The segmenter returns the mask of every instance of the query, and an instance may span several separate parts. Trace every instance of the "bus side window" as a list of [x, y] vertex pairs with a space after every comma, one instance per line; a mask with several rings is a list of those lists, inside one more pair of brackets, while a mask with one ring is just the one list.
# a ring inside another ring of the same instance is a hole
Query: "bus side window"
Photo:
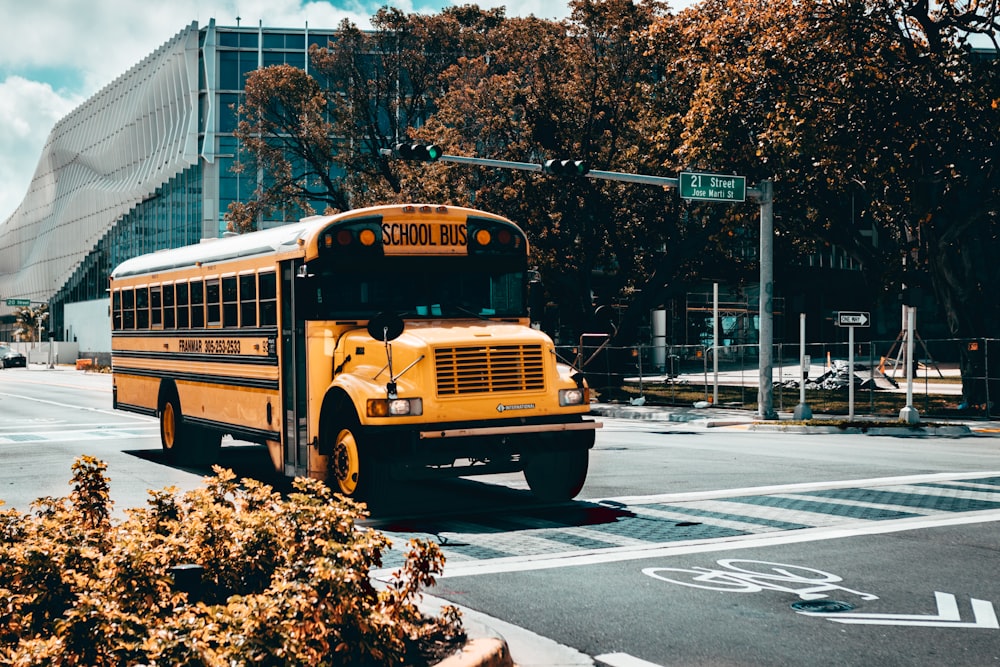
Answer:
[[209, 326], [217, 326], [221, 325], [220, 282], [218, 278], [206, 280], [205, 285], [206, 325]]
[[190, 323], [190, 314], [188, 294], [188, 284], [186, 283], [179, 283], [175, 285], [175, 298], [177, 310], [177, 328], [188, 328]]
[[175, 326], [175, 312], [174, 308], [175, 302], [175, 286], [172, 284], [167, 284], [163, 286], [163, 324], [165, 329], [173, 329]]
[[148, 287], [141, 287], [136, 289], [136, 329], [149, 329], [149, 291]]
[[259, 274], [260, 326], [272, 326], [277, 324], [277, 297], [276, 272], [268, 272]]
[[150, 288], [150, 322], [151, 328], [162, 328], [162, 286], [155, 286]]
[[202, 328], [205, 324], [204, 299], [204, 283], [201, 281], [192, 281], [190, 285], [191, 320], [190, 325], [193, 328]]
[[134, 292], [131, 288], [122, 290], [122, 314], [123, 318], [122, 325], [123, 329], [135, 329], [135, 323], [134, 298]]
[[121, 290], [114, 290], [112, 297], [112, 326], [113, 330], [120, 330], [122, 327], [122, 315]]
[[253, 327], [257, 326], [256, 276], [253, 274], [245, 274], [240, 276], [239, 281], [240, 321], [240, 325], [244, 327]]
[[237, 279], [234, 275], [222, 278], [222, 323], [224, 327], [234, 328], [239, 326], [239, 322], [238, 317], [239, 307], [237, 287]]

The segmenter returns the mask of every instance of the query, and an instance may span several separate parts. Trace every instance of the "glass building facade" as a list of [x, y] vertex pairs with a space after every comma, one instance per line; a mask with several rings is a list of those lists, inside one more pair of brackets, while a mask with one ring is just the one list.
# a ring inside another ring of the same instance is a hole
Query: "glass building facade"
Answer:
[[[248, 200], [256, 186], [253, 177], [231, 171], [237, 158], [236, 115], [247, 74], [261, 67], [284, 63], [308, 70], [308, 49], [312, 45], [326, 46], [333, 37], [333, 29], [246, 27], [220, 27], [212, 20], [202, 28], [195, 21], [57, 123], [50, 134], [23, 202], [0, 227], [0, 296], [50, 304], [50, 329], [62, 340], [74, 327], [63, 318], [65, 304], [95, 301], [95, 308], [105, 309], [108, 274], [119, 262], [137, 255], [220, 237], [226, 230], [224, 216], [231, 202]], [[13, 308], [0, 301], [0, 340], [12, 340]]]

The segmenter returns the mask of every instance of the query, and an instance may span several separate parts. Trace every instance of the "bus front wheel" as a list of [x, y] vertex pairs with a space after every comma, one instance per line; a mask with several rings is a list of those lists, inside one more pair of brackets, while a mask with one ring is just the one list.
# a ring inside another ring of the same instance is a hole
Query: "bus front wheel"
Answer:
[[540, 499], [549, 502], [562, 502], [570, 500], [579, 493], [585, 482], [589, 465], [589, 449], [582, 447], [560, 447], [554, 448], [540, 449], [532, 452], [525, 462], [524, 476], [532, 493]]
[[360, 431], [360, 426], [352, 411], [349, 415], [346, 410], [340, 412], [335, 425], [331, 432], [335, 433], [329, 458], [330, 481], [335, 485], [335, 490], [343, 495], [356, 499], [371, 500], [381, 490], [379, 480], [384, 477], [377, 460]]

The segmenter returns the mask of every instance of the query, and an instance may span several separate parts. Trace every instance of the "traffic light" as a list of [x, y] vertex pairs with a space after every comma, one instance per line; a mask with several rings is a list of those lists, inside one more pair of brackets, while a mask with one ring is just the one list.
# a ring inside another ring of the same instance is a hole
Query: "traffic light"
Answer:
[[558, 159], [551, 159], [544, 162], [543, 169], [545, 173], [553, 175], [571, 177], [581, 177], [586, 175], [589, 171], [589, 165], [584, 161], [580, 160]]
[[405, 143], [400, 142], [394, 145], [394, 152], [399, 159], [414, 161], [431, 162], [436, 161], [443, 153], [442, 149], [437, 144]]

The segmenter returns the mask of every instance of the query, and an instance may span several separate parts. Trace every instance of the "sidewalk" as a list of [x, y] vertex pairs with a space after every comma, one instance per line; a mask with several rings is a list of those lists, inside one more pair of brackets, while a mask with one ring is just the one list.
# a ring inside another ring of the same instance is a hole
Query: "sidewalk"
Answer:
[[[855, 417], [850, 426], [845, 426], [848, 420], [844, 415], [814, 414], [809, 424], [795, 421], [792, 412], [779, 412], [777, 420], [765, 420], [752, 411], [728, 408], [643, 405], [639, 406], [623, 404], [597, 403], [591, 405], [591, 414], [596, 417], [682, 423], [704, 428], [742, 426], [748, 430], [824, 434], [861, 434], [872, 435], [960, 437], [983, 434], [1000, 434], [1000, 421], [960, 419], [921, 418], [919, 423], [912, 425], [902, 424], [886, 418], [864, 417]], [[818, 423], [828, 421], [829, 425]]]

